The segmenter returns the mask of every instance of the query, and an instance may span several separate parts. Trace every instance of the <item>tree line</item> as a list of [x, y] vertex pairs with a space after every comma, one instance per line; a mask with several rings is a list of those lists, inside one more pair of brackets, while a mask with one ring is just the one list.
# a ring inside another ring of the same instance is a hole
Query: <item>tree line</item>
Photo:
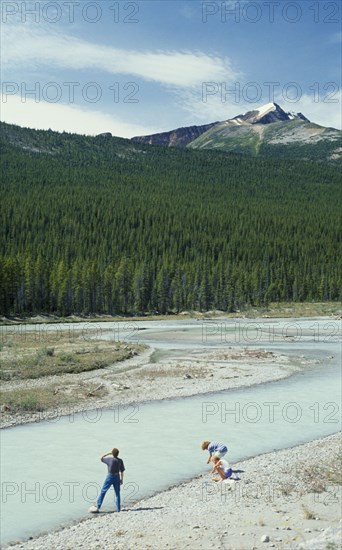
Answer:
[[2, 233], [0, 245], [0, 311], [2, 315], [48, 313], [61, 315], [98, 313], [125, 314], [217, 309], [234, 311], [248, 305], [264, 305], [273, 301], [341, 300], [341, 295], [341, 217], [340, 173], [335, 167], [289, 159], [251, 158], [226, 153], [147, 146], [118, 138], [90, 137], [47, 131], [37, 131], [1, 123]]

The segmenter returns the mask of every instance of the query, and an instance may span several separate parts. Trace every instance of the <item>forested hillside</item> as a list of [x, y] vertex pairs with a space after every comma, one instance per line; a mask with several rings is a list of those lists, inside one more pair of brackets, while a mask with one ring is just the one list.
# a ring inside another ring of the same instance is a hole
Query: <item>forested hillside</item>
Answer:
[[337, 168], [314, 163], [262, 158], [252, 158], [227, 153], [148, 146], [117, 138], [84, 136], [32, 130], [1, 124], [1, 204], [2, 232], [0, 250], [0, 310], [2, 315], [44, 313], [64, 315], [75, 313], [132, 313], [180, 311], [185, 309], [208, 310], [215, 308], [232, 311], [247, 304], [259, 305], [272, 301], [339, 300], [341, 296], [341, 179]]

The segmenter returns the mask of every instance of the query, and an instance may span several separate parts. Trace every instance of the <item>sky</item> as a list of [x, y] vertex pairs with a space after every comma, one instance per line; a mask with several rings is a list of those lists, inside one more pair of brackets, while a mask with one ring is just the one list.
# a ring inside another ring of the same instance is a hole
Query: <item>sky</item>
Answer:
[[1, 0], [1, 120], [22, 126], [92, 135], [104, 132], [126, 138], [227, 119], [254, 109], [269, 102], [276, 102], [286, 111], [301, 112], [314, 123], [341, 129], [341, 19], [342, 5], [341, 1], [309, 0], [233, 0], [217, 1], [183, 0], [13, 1]]

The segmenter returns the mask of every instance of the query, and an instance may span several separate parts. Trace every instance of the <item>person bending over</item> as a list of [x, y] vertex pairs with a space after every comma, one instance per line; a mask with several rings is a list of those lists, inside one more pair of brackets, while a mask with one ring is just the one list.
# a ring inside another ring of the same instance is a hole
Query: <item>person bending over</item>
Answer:
[[202, 450], [208, 450], [209, 454], [209, 457], [207, 461], [207, 464], [209, 464], [211, 460], [212, 456], [217, 456], [215, 457], [222, 458], [226, 454], [228, 450], [226, 445], [222, 444], [223, 443], [216, 442], [202, 441], [201, 446]]

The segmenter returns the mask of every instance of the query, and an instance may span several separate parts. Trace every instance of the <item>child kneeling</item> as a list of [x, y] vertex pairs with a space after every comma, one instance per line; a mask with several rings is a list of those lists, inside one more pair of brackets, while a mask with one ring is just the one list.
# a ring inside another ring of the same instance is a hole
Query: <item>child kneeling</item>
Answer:
[[213, 481], [218, 481], [227, 479], [231, 478], [232, 474], [232, 469], [229, 463], [225, 460], [221, 458], [214, 456], [211, 459], [214, 464], [213, 468], [210, 473], [218, 472], [216, 473], [220, 476], [219, 478], [215, 477], [213, 477]]

